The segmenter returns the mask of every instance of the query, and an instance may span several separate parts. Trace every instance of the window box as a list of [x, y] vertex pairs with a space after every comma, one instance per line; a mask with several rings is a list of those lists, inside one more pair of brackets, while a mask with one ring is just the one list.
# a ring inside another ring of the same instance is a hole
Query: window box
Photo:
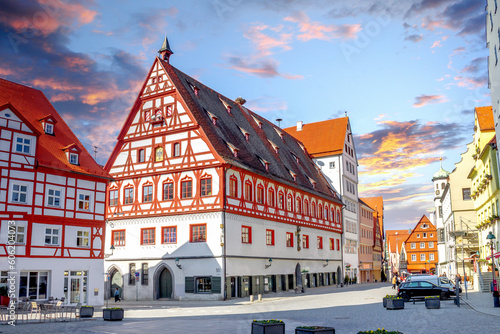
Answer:
[[435, 296], [437, 297], [426, 297], [425, 300], [425, 305], [427, 309], [439, 309], [440, 307], [440, 300], [439, 296]]
[[119, 321], [123, 320], [124, 316], [124, 310], [121, 308], [106, 308], [104, 309], [103, 310], [103, 319], [106, 321]]
[[285, 323], [279, 320], [254, 320], [252, 323], [251, 334], [284, 334], [285, 332]]
[[397, 298], [399, 299], [387, 299], [387, 304], [386, 308], [387, 310], [391, 310], [404, 309], [404, 300], [401, 298]]
[[93, 317], [94, 313], [94, 307], [92, 306], [81, 306], [80, 311], [80, 318], [89, 318]]
[[335, 334], [335, 329], [332, 327], [312, 326], [300, 326], [295, 329], [295, 334], [299, 334], [316, 333]]

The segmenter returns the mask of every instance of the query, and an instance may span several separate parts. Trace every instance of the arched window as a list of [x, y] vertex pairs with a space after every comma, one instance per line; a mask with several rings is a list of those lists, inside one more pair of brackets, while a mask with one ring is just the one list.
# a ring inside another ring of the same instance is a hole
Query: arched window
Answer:
[[253, 190], [253, 186], [250, 180], [246, 180], [245, 182], [245, 186], [244, 191], [245, 199], [248, 201], [252, 201]]
[[193, 191], [192, 193], [193, 188], [192, 179], [191, 179], [187, 177], [182, 180], [181, 181], [181, 197], [182, 199], [187, 198], [192, 198], [193, 196]]
[[337, 209], [336, 217], [336, 221], [337, 223], [341, 223], [341, 221], [340, 210]]
[[260, 183], [257, 187], [257, 203], [262, 204], [264, 203], [264, 187]]
[[293, 197], [290, 193], [287, 197], [287, 209], [290, 213], [291, 212], [293, 211]]
[[303, 209], [304, 215], [310, 215], [309, 208], [309, 203], [307, 199], [305, 199], [304, 202], [304, 211]]
[[317, 213], [316, 210], [316, 206], [315, 202], [312, 202], [311, 207], [311, 215], [314, 219], [315, 218]]
[[280, 209], [284, 209], [284, 195], [282, 191], [280, 191], [278, 197], [278, 208]]
[[200, 196], [211, 196], [212, 194], [212, 177], [208, 175], [204, 176], [203, 176], [200, 181]]
[[328, 208], [325, 204], [324, 211], [324, 220], [328, 220]]
[[269, 187], [268, 194], [268, 206], [273, 207], [275, 207], [275, 193], [274, 189], [270, 188]]
[[174, 184], [172, 180], [168, 180], [163, 183], [163, 199], [164, 201], [168, 200], [172, 200], [174, 196]]
[[318, 218], [321, 219], [323, 218], [323, 211], [322, 213], [323, 208], [321, 204], [319, 204], [318, 207]]
[[331, 207], [330, 214], [330, 220], [333, 222], [335, 219], [334, 209], [332, 208]]
[[234, 197], [238, 197], [238, 183], [237, 178], [233, 175], [231, 175], [229, 179], [229, 196]]
[[299, 214], [301, 214], [301, 199], [302, 198], [298, 197], [296, 199], [296, 212]]

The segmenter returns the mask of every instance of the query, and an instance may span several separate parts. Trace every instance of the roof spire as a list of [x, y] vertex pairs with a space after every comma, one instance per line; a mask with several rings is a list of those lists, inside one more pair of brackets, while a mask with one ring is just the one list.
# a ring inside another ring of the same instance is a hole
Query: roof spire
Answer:
[[167, 36], [165, 36], [165, 38], [161, 47], [159, 51], [157, 52], [159, 53], [161, 58], [166, 61], [169, 62], [169, 58], [173, 53], [173, 52], [170, 47]]

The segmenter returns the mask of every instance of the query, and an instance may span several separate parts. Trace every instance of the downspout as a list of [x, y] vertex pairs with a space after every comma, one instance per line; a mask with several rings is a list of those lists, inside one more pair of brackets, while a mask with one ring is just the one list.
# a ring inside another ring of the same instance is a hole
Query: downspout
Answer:
[[223, 246], [223, 276], [224, 282], [223, 286], [224, 290], [223, 295], [223, 300], [226, 301], [227, 299], [227, 281], [226, 276], [227, 272], [226, 265], [226, 196], [226, 182], [227, 176], [226, 178], [227, 173], [232, 167], [233, 166], [229, 166], [229, 168], [223, 167], [224, 169], [222, 184], [223, 184], [223, 199], [222, 216], [223, 242], [222, 240]]

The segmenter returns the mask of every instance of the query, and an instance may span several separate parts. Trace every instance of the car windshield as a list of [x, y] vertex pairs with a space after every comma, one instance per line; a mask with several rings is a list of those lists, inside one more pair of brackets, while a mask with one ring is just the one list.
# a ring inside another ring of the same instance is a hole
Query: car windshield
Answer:
[[441, 283], [444, 284], [450, 284], [450, 282], [448, 278], [446, 277], [441, 277], [440, 280]]

